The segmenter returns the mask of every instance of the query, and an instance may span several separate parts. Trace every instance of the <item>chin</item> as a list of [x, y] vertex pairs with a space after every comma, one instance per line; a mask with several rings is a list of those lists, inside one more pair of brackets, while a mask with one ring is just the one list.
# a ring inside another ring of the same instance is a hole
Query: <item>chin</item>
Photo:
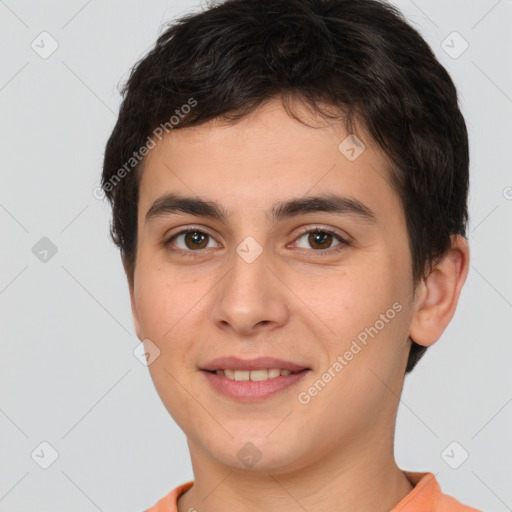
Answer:
[[[297, 446], [302, 446], [302, 443], [297, 445], [289, 438], [276, 436], [272, 441], [267, 436], [271, 429], [260, 431], [259, 436], [250, 437], [245, 433], [230, 439], [228, 443], [224, 443], [216, 449], [212, 449], [211, 443], [208, 449], [212, 457], [226, 466], [241, 471], [248, 471], [256, 473], [279, 473], [299, 469], [300, 463], [297, 457], [303, 455], [297, 452]], [[206, 441], [211, 442], [211, 438]]]

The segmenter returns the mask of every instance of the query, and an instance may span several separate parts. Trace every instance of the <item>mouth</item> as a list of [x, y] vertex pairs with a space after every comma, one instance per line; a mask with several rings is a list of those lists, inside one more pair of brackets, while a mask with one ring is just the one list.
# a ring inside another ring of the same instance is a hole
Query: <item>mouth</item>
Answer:
[[200, 369], [213, 390], [228, 398], [240, 401], [260, 401], [285, 390], [289, 390], [300, 381], [311, 371], [309, 367], [275, 358], [263, 357], [250, 360], [246, 360], [234, 357], [217, 358]]
[[308, 367], [298, 371], [293, 371], [283, 368], [262, 368], [264, 369], [249, 370], [224, 369], [210, 370], [204, 370], [210, 373], [225, 377], [230, 380], [241, 381], [252, 381], [256, 382], [260, 381], [264, 381], [282, 376], [294, 375], [308, 370]]

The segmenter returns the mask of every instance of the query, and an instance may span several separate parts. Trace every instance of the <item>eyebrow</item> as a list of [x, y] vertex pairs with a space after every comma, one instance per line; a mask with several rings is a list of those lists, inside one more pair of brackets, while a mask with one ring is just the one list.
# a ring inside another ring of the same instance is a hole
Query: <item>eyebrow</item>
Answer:
[[[316, 212], [343, 214], [357, 217], [362, 221], [372, 224], [377, 223], [377, 218], [374, 212], [367, 206], [355, 198], [341, 196], [334, 194], [324, 194], [326, 195], [301, 197], [277, 202], [268, 213], [270, 218], [275, 222], [304, 214]], [[155, 218], [179, 212], [196, 216], [208, 217], [225, 223], [229, 217], [228, 212], [216, 202], [204, 200], [197, 197], [190, 197], [173, 194], [167, 194], [155, 200], [147, 212], [145, 218], [146, 223]]]

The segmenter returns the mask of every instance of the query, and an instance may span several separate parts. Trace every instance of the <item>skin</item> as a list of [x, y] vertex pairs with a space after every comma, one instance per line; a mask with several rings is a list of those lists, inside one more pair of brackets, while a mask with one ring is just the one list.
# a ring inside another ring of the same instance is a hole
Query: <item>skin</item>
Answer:
[[[179, 129], [167, 134], [146, 157], [140, 185], [137, 257], [134, 276], [128, 275], [134, 323], [139, 340], [149, 339], [161, 351], [149, 368], [155, 387], [169, 413], [186, 434], [194, 472], [194, 486], [177, 500], [179, 512], [232, 510], [282, 512], [302, 510], [350, 512], [388, 511], [410, 493], [413, 487], [395, 462], [393, 448], [396, 417], [410, 345], [409, 336], [426, 347], [436, 342], [452, 318], [470, 265], [467, 240], [454, 235], [452, 250], [418, 286], [413, 297], [411, 266], [404, 212], [398, 196], [389, 184], [389, 161], [360, 125], [355, 132], [367, 147], [355, 161], [350, 161], [337, 148], [348, 135], [342, 123], [324, 120], [296, 101], [294, 108], [312, 128], [287, 115], [279, 98], [274, 98], [237, 123], [210, 122], [199, 127]], [[301, 382], [263, 401], [244, 403], [220, 395], [210, 386], [199, 368], [211, 359], [228, 355], [250, 358], [268, 355], [302, 364], [312, 370]], [[314, 212], [273, 222], [267, 213], [275, 202], [334, 191], [357, 199], [373, 210], [378, 222], [371, 224], [354, 215]], [[301, 404], [297, 397], [324, 374], [364, 328], [371, 326], [397, 301], [403, 307], [309, 403]], [[170, 192], [218, 202], [229, 214], [227, 222], [177, 212], [144, 220], [155, 199]], [[235, 248], [249, 235], [256, 239], [264, 252], [251, 264], [238, 255]], [[164, 242], [188, 226], [210, 234], [199, 250], [183, 235], [173, 239], [175, 253]], [[324, 250], [300, 230], [318, 231], [317, 224], [351, 242], [340, 246], [337, 237], [328, 238]], [[261, 452], [261, 458], [252, 468], [244, 465], [236, 454], [249, 441]]]

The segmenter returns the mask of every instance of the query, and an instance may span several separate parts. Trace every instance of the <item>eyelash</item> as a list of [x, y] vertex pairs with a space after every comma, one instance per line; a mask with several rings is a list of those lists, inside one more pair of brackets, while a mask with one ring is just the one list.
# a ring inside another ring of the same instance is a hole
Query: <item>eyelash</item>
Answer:
[[[294, 240], [296, 241], [306, 234], [311, 233], [323, 233], [329, 235], [331, 235], [340, 242], [340, 243], [333, 248], [321, 249], [317, 250], [311, 249], [314, 253], [320, 253], [315, 256], [323, 257], [325, 255], [331, 255], [338, 252], [351, 245], [351, 243], [337, 233], [329, 229], [324, 228], [321, 226], [312, 226], [314, 227], [309, 227], [298, 234]], [[164, 247], [171, 252], [176, 253], [180, 253], [186, 256], [192, 257], [196, 257], [196, 253], [201, 253], [206, 249], [188, 250], [171, 248], [172, 241], [179, 236], [188, 234], [189, 233], [201, 233], [213, 239], [213, 236], [203, 229], [191, 227], [178, 232], [174, 234], [169, 238], [163, 242]], [[307, 251], [309, 249], [301, 249]]]

